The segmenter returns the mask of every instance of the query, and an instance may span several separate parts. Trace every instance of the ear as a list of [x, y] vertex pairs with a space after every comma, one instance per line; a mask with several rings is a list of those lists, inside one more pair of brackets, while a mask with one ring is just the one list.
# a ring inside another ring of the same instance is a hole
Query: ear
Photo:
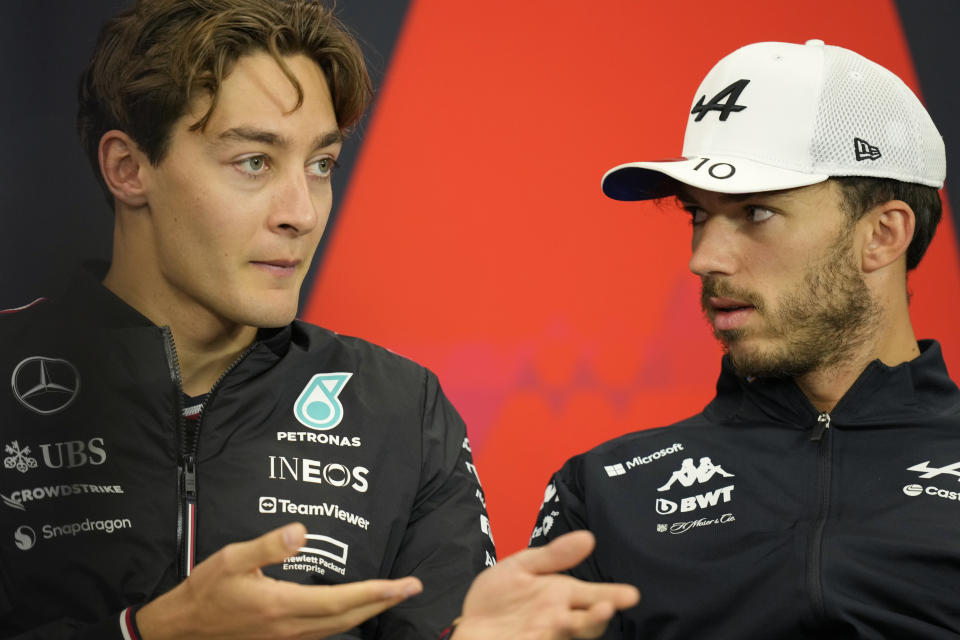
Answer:
[[899, 200], [892, 200], [877, 206], [866, 212], [858, 223], [862, 230], [864, 239], [862, 250], [862, 266], [865, 273], [870, 273], [890, 265], [905, 255], [914, 235], [915, 223], [915, 214], [909, 205]]
[[118, 130], [110, 130], [103, 135], [100, 141], [98, 152], [101, 173], [107, 186], [117, 201], [132, 207], [144, 206], [147, 202], [140, 169], [148, 160], [135, 143], [126, 133]]

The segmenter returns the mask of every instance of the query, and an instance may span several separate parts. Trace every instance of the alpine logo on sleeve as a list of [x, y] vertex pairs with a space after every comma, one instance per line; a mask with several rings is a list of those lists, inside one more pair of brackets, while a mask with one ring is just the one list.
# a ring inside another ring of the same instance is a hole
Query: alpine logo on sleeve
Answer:
[[911, 466], [906, 469], [920, 474], [919, 479], [930, 480], [940, 483], [947, 483], [948, 488], [941, 486], [913, 484], [909, 484], [903, 487], [903, 493], [911, 498], [923, 495], [945, 499], [960, 504], [960, 489], [950, 482], [954, 478], [960, 483], [960, 461], [942, 466], [931, 466], [932, 459]]
[[343, 407], [338, 397], [343, 388], [351, 377], [353, 373], [343, 372], [335, 373], [322, 373], [314, 375], [301, 392], [294, 406], [294, 415], [299, 422], [308, 428], [318, 430], [327, 430], [332, 429], [339, 425], [343, 418]]
[[942, 475], [946, 475], [955, 476], [960, 482], [960, 462], [958, 462], [940, 467], [930, 467], [930, 460], [928, 460], [909, 467], [907, 470], [917, 472], [922, 474], [919, 478], [930, 479]]

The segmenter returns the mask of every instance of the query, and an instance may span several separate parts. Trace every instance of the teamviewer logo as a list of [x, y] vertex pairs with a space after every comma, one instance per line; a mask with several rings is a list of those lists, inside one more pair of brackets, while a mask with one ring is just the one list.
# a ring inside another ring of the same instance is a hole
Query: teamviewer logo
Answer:
[[277, 501], [275, 497], [260, 497], [259, 502], [259, 509], [260, 513], [269, 514], [275, 514], [277, 511]]

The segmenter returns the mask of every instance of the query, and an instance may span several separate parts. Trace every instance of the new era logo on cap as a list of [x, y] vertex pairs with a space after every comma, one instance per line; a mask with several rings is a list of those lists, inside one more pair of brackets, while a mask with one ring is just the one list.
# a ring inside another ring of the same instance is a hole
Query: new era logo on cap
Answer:
[[878, 148], [859, 138], [854, 138], [855, 155], [857, 161], [868, 160], [876, 160], [881, 157], [881, 153]]

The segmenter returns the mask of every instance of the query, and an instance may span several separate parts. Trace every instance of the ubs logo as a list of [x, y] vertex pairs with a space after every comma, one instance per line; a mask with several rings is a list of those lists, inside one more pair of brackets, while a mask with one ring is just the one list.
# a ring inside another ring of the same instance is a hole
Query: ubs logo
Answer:
[[80, 376], [75, 366], [66, 360], [41, 356], [34, 356], [22, 360], [14, 369], [11, 380], [13, 394], [20, 403], [29, 409], [41, 415], [50, 415], [64, 410], [76, 399], [80, 386]]
[[[39, 447], [44, 466], [51, 469], [65, 468], [70, 469], [87, 465], [99, 466], [106, 462], [107, 456], [104, 446], [104, 439], [100, 437], [95, 437], [86, 442], [82, 441], [70, 441], [42, 444]], [[5, 469], [15, 469], [23, 474], [38, 467], [38, 461], [30, 455], [32, 449], [28, 446], [21, 446], [16, 440], [5, 445], [4, 450], [9, 454], [3, 461]]]

